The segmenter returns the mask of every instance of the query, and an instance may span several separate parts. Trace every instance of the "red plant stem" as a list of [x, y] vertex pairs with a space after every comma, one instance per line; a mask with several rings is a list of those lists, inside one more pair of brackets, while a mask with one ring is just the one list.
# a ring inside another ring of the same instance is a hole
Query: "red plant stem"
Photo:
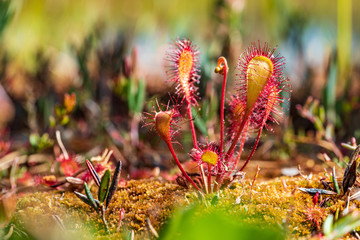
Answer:
[[[243, 132], [242, 133], [242, 138], [241, 140], [239, 152], [237, 157], [233, 164], [232, 168], [226, 175], [226, 176], [230, 176], [234, 171], [240, 158], [243, 148], [245, 143], [247, 130], [248, 126], [248, 124], [246, 124], [246, 125]], [[218, 186], [217, 184], [217, 189], [218, 191], [221, 186], [225, 177], [225, 175], [219, 175], [217, 176], [217, 180]], [[228, 163], [227, 165], [229, 165]], [[230, 162], [230, 159], [229, 160]]]
[[259, 132], [254, 146], [251, 152], [246, 161], [241, 168], [240, 171], [243, 171], [246, 166], [249, 162], [253, 155], [256, 149], [259, 142], [259, 141], [263, 128], [264, 124], [259, 130]]
[[188, 115], [190, 123], [191, 130], [193, 142], [194, 148], [196, 149], [198, 148], [197, 141], [196, 133], [193, 119], [192, 114], [191, 108], [191, 104], [188, 103], [187, 110]]
[[[233, 140], [232, 144], [226, 154], [226, 163], [228, 166], [228, 164], [231, 159], [233, 154], [238, 140], [242, 133], [245, 126], [247, 126], [247, 123], [248, 117], [250, 114], [246, 115], [245, 115], [242, 122], [241, 123], [236, 135]], [[220, 189], [224, 176], [222, 177], [219, 175], [217, 175], [216, 182], [217, 182], [216, 191], [217, 191]]]
[[194, 181], [190, 178], [183, 168], [178, 159], [176, 155], [170, 140], [168, 141], [166, 141], [166, 143], [176, 163], [180, 170], [184, 176], [197, 190], [201, 192], [200, 188], [196, 185]]
[[239, 162], [243, 149], [245, 143], [247, 130], [248, 126], [248, 124], [246, 124], [246, 125], [243, 132], [242, 131], [242, 135], [239, 151], [237, 157], [235, 161], [231, 170], [230, 172], [229, 170], [228, 176], [234, 171], [236, 167], [238, 162]]
[[212, 166], [209, 162], [208, 167], [208, 180], [207, 178], [208, 182], [208, 192], [211, 193], [212, 193], [211, 180], [211, 170]]
[[232, 144], [226, 154], [227, 162], [230, 160], [233, 154], [238, 140], [241, 135], [244, 128], [248, 120], [248, 118], [250, 115], [251, 114], [246, 114], [243, 119], [235, 137], [234, 138], [232, 142]]
[[225, 99], [226, 83], [228, 68], [228, 66], [225, 58], [221, 57], [218, 60], [218, 68], [219, 66], [219, 65], [223, 64], [222, 69], [223, 79], [222, 90], [221, 101], [220, 120], [221, 135], [220, 136], [220, 152], [221, 154], [223, 149], [224, 135], [224, 105]]

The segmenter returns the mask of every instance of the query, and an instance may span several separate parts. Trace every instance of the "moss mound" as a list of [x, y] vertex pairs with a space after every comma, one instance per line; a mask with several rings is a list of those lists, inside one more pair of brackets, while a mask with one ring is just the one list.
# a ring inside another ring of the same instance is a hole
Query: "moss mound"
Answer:
[[[81, 233], [82, 238], [88, 233], [88, 238], [103, 239], [116, 239], [134, 229], [135, 239], [145, 239], [154, 238], [147, 223], [148, 218], [155, 230], [158, 232], [176, 208], [183, 207], [198, 201], [196, 193], [182, 188], [175, 184], [155, 179], [149, 180], [132, 180], [127, 182], [126, 186], [118, 189], [107, 211], [106, 219], [109, 223], [111, 234], [106, 236], [101, 218], [91, 208], [82, 202], [72, 192], [41, 192], [25, 195], [18, 200], [17, 209], [12, 221], [18, 226], [39, 239], [45, 234], [53, 234], [55, 228], [60, 229], [55, 222], [60, 220], [68, 232]], [[207, 196], [208, 204], [200, 203], [203, 207], [203, 212], [210, 212], [214, 210], [223, 210], [224, 214], [249, 223], [262, 221], [266, 224], [273, 225], [281, 225], [287, 232], [290, 238], [297, 237], [309, 238], [318, 225], [308, 217], [313, 208], [312, 195], [296, 190], [297, 187], [310, 188], [323, 188], [319, 180], [322, 176], [316, 175], [310, 180], [300, 177], [283, 177], [263, 182], [256, 182], [251, 190], [250, 180], [245, 180], [234, 184], [228, 189], [219, 192], [219, 201], [214, 205], [210, 204], [214, 196]], [[344, 208], [345, 200], [340, 196], [332, 196], [317, 214], [321, 216], [316, 220], [321, 224], [328, 214]], [[119, 211], [122, 207], [125, 211], [125, 216], [123, 220], [120, 233], [115, 233], [119, 222]], [[350, 203], [358, 205], [357, 200]], [[320, 200], [329, 196], [320, 196]], [[43, 239], [49, 239], [49, 235], [44, 235], [48, 237]]]

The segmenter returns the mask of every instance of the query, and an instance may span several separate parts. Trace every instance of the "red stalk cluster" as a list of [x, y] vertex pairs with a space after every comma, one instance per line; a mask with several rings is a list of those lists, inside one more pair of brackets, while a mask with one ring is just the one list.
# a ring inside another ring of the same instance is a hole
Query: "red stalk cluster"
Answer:
[[[196, 83], [199, 84], [199, 50], [190, 40], [184, 39], [175, 41], [167, 55], [167, 59], [170, 65], [169, 74], [170, 80], [177, 83], [176, 94], [181, 100], [179, 105], [169, 106], [163, 111], [157, 103], [157, 109], [153, 108], [153, 114], [147, 113], [149, 121], [147, 125], [151, 125], [156, 132], [166, 143], [184, 178], [188, 180], [197, 190], [208, 193], [216, 191], [232, 182], [245, 168], [252, 157], [258, 145], [263, 128], [268, 128], [267, 121], [277, 122], [283, 111], [281, 106], [285, 99], [280, 92], [290, 91], [288, 81], [282, 74], [284, 58], [274, 54], [275, 49], [271, 49], [268, 45], [252, 44], [240, 57], [237, 68], [239, 72], [237, 82], [238, 86], [237, 94], [229, 99], [229, 124], [225, 135], [225, 100], [228, 66], [225, 57], [220, 57], [214, 72], [223, 76], [220, 111], [220, 142], [198, 143], [191, 108], [197, 106], [198, 96]], [[177, 108], [185, 103], [192, 135], [193, 147], [189, 155], [198, 165], [201, 178], [195, 181], [187, 174], [176, 155], [172, 145], [173, 137], [176, 132], [176, 121], [181, 116]], [[236, 170], [248, 133], [257, 133], [256, 140], [252, 150], [240, 170]], [[235, 153], [238, 145], [237, 157]]]

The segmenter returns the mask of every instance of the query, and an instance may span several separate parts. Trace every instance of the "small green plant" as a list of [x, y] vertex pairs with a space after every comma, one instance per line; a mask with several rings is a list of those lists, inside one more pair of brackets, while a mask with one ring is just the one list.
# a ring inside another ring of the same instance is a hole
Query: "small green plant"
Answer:
[[123, 60], [124, 65], [123, 72], [119, 75], [118, 79], [114, 82], [112, 87], [114, 93], [125, 101], [126, 101], [129, 110], [130, 124], [130, 135], [131, 145], [138, 146], [139, 142], [139, 132], [138, 130], [145, 101], [146, 91], [146, 83], [144, 79], [140, 78], [137, 69], [138, 49], [134, 48], [132, 51], [131, 56], [125, 56]]
[[118, 160], [112, 179], [111, 176], [110, 170], [106, 170], [101, 179], [100, 178], [93, 165], [90, 160], [86, 160], [87, 167], [94, 181], [98, 188], [98, 200], [93, 197], [89, 187], [85, 181], [84, 184], [85, 195], [78, 192], [74, 192], [78, 198], [87, 204], [99, 214], [105, 226], [107, 233], [111, 233], [110, 232], [105, 216], [105, 212], [117, 188], [120, 176], [121, 169], [122, 163]]
[[357, 233], [353, 230], [356, 228], [360, 226], [360, 217], [359, 212], [355, 212], [349, 213], [339, 219], [335, 219], [335, 216], [331, 214], [325, 220], [323, 226], [323, 231], [325, 239], [331, 240], [336, 239], [338, 239], [342, 237], [346, 234], [351, 232], [356, 234], [355, 237], [357, 239], [359, 238]]
[[[347, 215], [349, 209], [350, 201], [357, 199], [360, 195], [360, 191], [353, 189], [353, 186], [356, 186], [357, 171], [356, 171], [360, 158], [360, 145], [358, 145], [350, 156], [350, 160], [345, 170], [340, 187], [335, 172], [335, 167], [333, 167], [332, 175], [330, 177], [330, 182], [326, 181], [328, 177], [326, 173], [324, 178], [322, 178], [321, 181], [325, 189], [309, 188], [298, 188], [299, 190], [310, 194], [314, 194], [313, 199], [313, 206], [309, 208], [305, 213], [307, 221], [311, 221], [318, 231], [320, 230], [320, 225], [323, 223], [323, 229], [326, 239], [336, 239], [351, 231], [360, 224], [358, 214], [351, 216], [345, 216], [337, 222], [335, 223], [333, 215], [329, 215], [324, 222], [322, 221], [326, 218], [325, 212], [325, 208], [328, 207], [326, 203], [330, 201], [332, 197], [339, 198], [343, 198], [345, 203], [343, 215]], [[317, 205], [320, 195], [325, 195], [330, 196], [323, 200]], [[338, 216], [338, 209], [335, 215]]]
[[76, 106], [76, 97], [75, 93], [70, 93], [72, 94], [65, 93], [64, 96], [63, 104], [55, 107], [55, 118], [54, 116], [50, 116], [50, 126], [53, 128], [60, 124], [62, 126], [66, 125], [68, 124], [70, 119], [69, 116], [74, 110]]
[[335, 136], [334, 125], [328, 120], [327, 115], [330, 115], [326, 111], [324, 106], [320, 102], [320, 101], [309, 96], [303, 106], [297, 105], [296, 107], [300, 115], [304, 118], [310, 121], [314, 126], [316, 133], [313, 137], [309, 136], [298, 135], [293, 137], [294, 141], [300, 143], [304, 143], [317, 145], [329, 151], [334, 153], [338, 160], [339, 161], [343, 161], [343, 154], [337, 146], [335, 142]]
[[[175, 42], [167, 55], [169, 66], [169, 79], [177, 84], [176, 90], [177, 100], [173, 100], [173, 106], [167, 105], [164, 111], [158, 102], [151, 113], [146, 113], [148, 121], [146, 125], [150, 125], [167, 145], [174, 159], [182, 174], [183, 180], [178, 182], [186, 183], [185, 179], [195, 188], [201, 192], [210, 193], [227, 186], [239, 176], [239, 172], [243, 171], [254, 154], [264, 127], [268, 128], [267, 121], [277, 122], [276, 118], [282, 114], [282, 104], [285, 100], [281, 93], [289, 90], [288, 79], [284, 77], [282, 71], [284, 64], [284, 58], [279, 55], [274, 55], [275, 49], [271, 49], [267, 44], [253, 44], [240, 56], [238, 67], [239, 72], [237, 82], [237, 95], [229, 99], [230, 111], [228, 118], [230, 123], [225, 134], [225, 120], [224, 111], [228, 66], [225, 57], [220, 57], [214, 72], [223, 76], [220, 110], [220, 142], [198, 143], [194, 122], [192, 108], [198, 106], [198, 86], [200, 77], [199, 72], [199, 50], [190, 40], [184, 39]], [[189, 154], [192, 160], [196, 162], [199, 169], [200, 179], [192, 179], [183, 168], [173, 148], [174, 137], [178, 131], [177, 122], [181, 117], [180, 108], [185, 105], [193, 142], [193, 148]], [[254, 131], [257, 135], [253, 149], [240, 170], [236, 170], [237, 164], [240, 158], [247, 136]], [[240, 147], [237, 147], [240, 142]]]
[[37, 152], [42, 151], [49, 148], [53, 146], [54, 142], [49, 136], [49, 134], [45, 133], [40, 136], [39, 134], [35, 133], [34, 133], [29, 136], [29, 142], [31, 147], [30, 152]]
[[[185, 239], [191, 240], [204, 239], [210, 240], [225, 239], [268, 239], [277, 240], [286, 239], [283, 229], [278, 226], [263, 223], [264, 220], [254, 216], [253, 221], [249, 223], [241, 219], [234, 219], [234, 217], [228, 215], [226, 210], [224, 209], [213, 208], [211, 211], [204, 213], [203, 208], [197, 205], [192, 205], [185, 209], [180, 209], [176, 211], [174, 215], [166, 224], [160, 233], [160, 239], [166, 240]], [[223, 231], [219, 231], [220, 228]]]

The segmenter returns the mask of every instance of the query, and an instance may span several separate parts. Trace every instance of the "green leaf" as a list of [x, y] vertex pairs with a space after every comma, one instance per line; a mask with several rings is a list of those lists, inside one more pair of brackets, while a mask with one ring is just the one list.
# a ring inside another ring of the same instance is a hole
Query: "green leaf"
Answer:
[[57, 107], [56, 105], [55, 110], [56, 115], [58, 118], [62, 116], [62, 111], [60, 107], [58, 105]]
[[134, 112], [137, 113], [141, 113], [143, 108], [146, 92], [146, 82], [144, 80], [140, 80], [139, 83], [138, 88], [138, 92], [136, 96], [136, 102], [134, 108]]
[[354, 152], [353, 152], [351, 156], [350, 161], [348, 164], [343, 177], [342, 186], [345, 195], [346, 192], [347, 194], [348, 189], [352, 187], [356, 180], [356, 171], [358, 162], [357, 161], [360, 151], [360, 145], [358, 145]]
[[110, 182], [111, 174], [109, 170], [107, 170], [103, 176], [101, 180], [101, 182], [98, 194], [98, 198], [101, 203], [103, 203], [107, 196], [109, 191]]
[[322, 106], [320, 106], [319, 109], [319, 114], [318, 115], [321, 122], [324, 123], [326, 119], [325, 112], [325, 108]]
[[14, 15], [14, 13], [10, 8], [11, 1], [10, 0], [0, 1], [0, 36], [2, 36], [4, 29], [7, 27]]
[[135, 106], [135, 96], [136, 92], [135, 85], [135, 81], [132, 79], [128, 79], [128, 83], [127, 96], [128, 106], [130, 111], [134, 112]]
[[350, 214], [340, 219], [336, 222], [335, 223], [332, 229], [331, 234], [330, 232], [328, 236], [327, 234], [328, 239], [336, 239], [341, 237], [358, 227], [360, 226], [360, 216], [356, 214]]
[[88, 197], [80, 193], [75, 191], [74, 194], [82, 201], [86, 204], [90, 206], [92, 206], [92, 204], [88, 198], [86, 198]]
[[63, 125], [63, 126], [68, 124], [70, 119], [69, 120], [69, 116], [68, 115], [64, 115], [61, 121], [61, 125]]
[[324, 235], [328, 237], [328, 235], [329, 237], [331, 233], [333, 229], [333, 227], [334, 215], [330, 214], [325, 220], [323, 224], [323, 229]]
[[162, 229], [160, 233], [160, 239], [165, 240], [175, 240], [180, 239], [195, 240], [204, 239], [208, 240], [231, 239], [235, 239], [250, 240], [254, 239], [271, 240], [280, 240], [285, 239], [285, 235], [282, 229], [277, 226], [266, 224], [256, 220], [251, 223], [247, 223], [229, 215], [226, 211], [222, 211], [217, 209], [213, 211], [208, 211], [204, 212], [203, 208], [191, 206], [185, 209], [178, 210]]
[[340, 194], [340, 191], [338, 183], [336, 178], [335, 167], [333, 167], [332, 172], [332, 180], [334, 185], [335, 191], [336, 189], [337, 194]]
[[211, 203], [211, 205], [216, 206], [218, 204], [219, 200], [219, 195], [217, 194], [212, 198]]
[[216, 94], [214, 97], [209, 100], [210, 104], [208, 114], [208, 120], [210, 120], [216, 116], [217, 114], [217, 112], [219, 108], [219, 103], [220, 101]]
[[39, 138], [40, 138], [38, 134], [31, 134], [29, 137], [29, 141], [32, 147], [37, 147], [37, 146], [39, 142]]
[[88, 186], [86, 182], [84, 183], [85, 191], [86, 195], [91, 204], [91, 205], [96, 211], [98, 210], [98, 206], [97, 206], [95, 201]]
[[199, 116], [194, 108], [191, 109], [191, 110], [194, 117], [194, 122], [196, 126], [201, 132], [203, 135], [208, 136], [207, 128], [204, 120]]
[[112, 180], [110, 187], [109, 192], [106, 199], [106, 207], [108, 207], [109, 202], [110, 202], [117, 188], [120, 176], [121, 169], [122, 163], [123, 162], [119, 161], [116, 166]]

